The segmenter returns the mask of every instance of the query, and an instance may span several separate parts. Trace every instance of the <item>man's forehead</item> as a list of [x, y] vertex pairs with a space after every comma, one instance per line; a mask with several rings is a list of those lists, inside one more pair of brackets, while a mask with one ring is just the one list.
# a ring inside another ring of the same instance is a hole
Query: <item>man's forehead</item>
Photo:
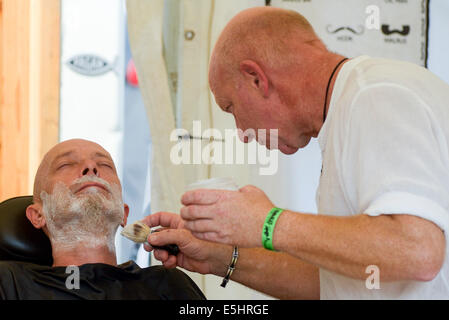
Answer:
[[68, 151], [63, 151], [58, 154], [54, 157], [54, 160], [67, 157], [75, 157], [80, 155], [81, 154], [87, 155], [91, 157], [101, 157], [106, 158], [112, 160], [112, 159], [108, 153], [97, 150], [91, 150], [91, 153], [86, 150], [73, 149]]
[[52, 163], [53, 162], [58, 159], [66, 157], [77, 157], [81, 156], [96, 157], [103, 157], [112, 160], [110, 154], [99, 145], [85, 141], [85, 142], [62, 143], [56, 147], [51, 151], [49, 159]]
[[222, 105], [226, 104], [228, 99], [227, 97], [227, 93], [225, 89], [226, 83], [227, 85], [226, 81], [221, 81], [218, 76], [216, 76], [210, 78], [209, 85], [211, 91], [214, 96], [215, 100], [216, 101], [218, 105]]

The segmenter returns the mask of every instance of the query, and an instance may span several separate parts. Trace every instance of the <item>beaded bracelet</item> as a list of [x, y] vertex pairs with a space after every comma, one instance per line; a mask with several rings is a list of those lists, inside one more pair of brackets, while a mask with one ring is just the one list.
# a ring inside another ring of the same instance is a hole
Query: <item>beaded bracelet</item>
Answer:
[[227, 273], [226, 274], [221, 284], [222, 287], [225, 288], [230, 279], [231, 276], [235, 268], [235, 266], [237, 262], [239, 254], [238, 251], [238, 247], [236, 246], [234, 246], [234, 248], [231, 261], [228, 267]]

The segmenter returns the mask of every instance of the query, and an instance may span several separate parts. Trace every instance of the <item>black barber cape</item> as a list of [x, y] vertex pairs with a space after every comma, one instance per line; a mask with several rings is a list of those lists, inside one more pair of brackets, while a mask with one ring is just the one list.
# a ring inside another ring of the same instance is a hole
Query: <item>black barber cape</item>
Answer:
[[[127, 262], [116, 267], [100, 263], [79, 266], [79, 289], [73, 288], [74, 283], [73, 278], [68, 279], [68, 277], [75, 274], [65, 267], [55, 267], [43, 266], [30, 263], [11, 261], [0, 261], [0, 299], [40, 300], [45, 299], [55, 299], [59, 300], [74, 299], [87, 299], [92, 300], [99, 299], [126, 300], [130, 299], [183, 300], [202, 300], [206, 299], [202, 292], [192, 280], [183, 272], [177, 269], [167, 269], [162, 266], [154, 266], [146, 268], [141, 268], [132, 261]], [[72, 283], [67, 287], [65, 282]]]

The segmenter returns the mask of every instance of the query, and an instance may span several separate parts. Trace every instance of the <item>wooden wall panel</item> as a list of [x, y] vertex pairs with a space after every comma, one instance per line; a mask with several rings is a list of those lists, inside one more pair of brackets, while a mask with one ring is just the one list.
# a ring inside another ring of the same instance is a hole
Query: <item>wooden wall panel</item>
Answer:
[[59, 87], [60, 25], [59, 21], [60, 11], [60, 0], [2, 0], [1, 20], [0, 65], [1, 78], [0, 101], [0, 201], [17, 195], [31, 194], [35, 172], [44, 153], [58, 141], [59, 103]]

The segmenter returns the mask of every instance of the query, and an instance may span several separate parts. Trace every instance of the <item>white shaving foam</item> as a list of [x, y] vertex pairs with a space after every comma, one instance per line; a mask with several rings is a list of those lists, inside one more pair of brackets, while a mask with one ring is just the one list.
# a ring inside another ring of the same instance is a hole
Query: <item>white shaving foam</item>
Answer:
[[43, 212], [46, 222], [50, 239], [53, 249], [68, 250], [72, 249], [82, 243], [86, 248], [93, 248], [101, 246], [106, 246], [110, 251], [115, 253], [115, 247], [114, 243], [116, 230], [123, 220], [124, 216], [124, 210], [121, 189], [118, 184], [110, 184], [106, 181], [96, 176], [84, 176], [72, 182], [72, 186], [76, 184], [82, 184], [90, 182], [96, 182], [104, 185], [110, 193], [107, 196], [96, 187], [90, 187], [77, 194], [73, 193], [68, 186], [61, 182], [55, 184], [52, 194], [42, 191], [40, 195], [43, 203]]

